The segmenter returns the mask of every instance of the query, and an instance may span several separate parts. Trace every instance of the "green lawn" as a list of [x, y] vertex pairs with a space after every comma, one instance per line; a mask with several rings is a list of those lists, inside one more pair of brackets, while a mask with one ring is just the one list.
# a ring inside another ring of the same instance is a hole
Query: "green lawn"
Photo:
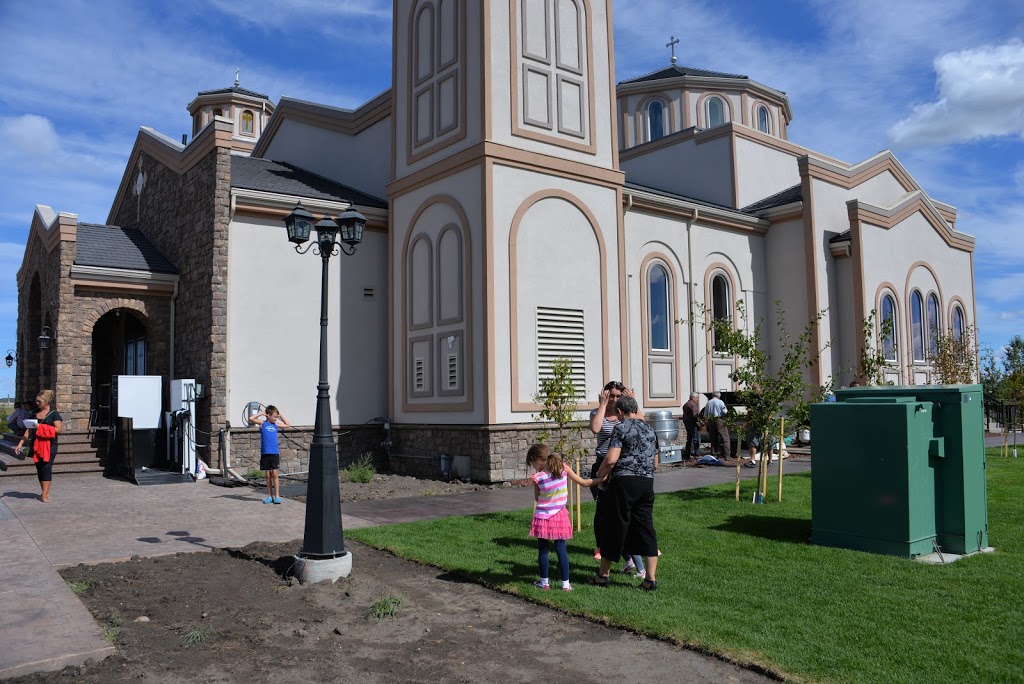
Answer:
[[[537, 575], [535, 542], [527, 536], [531, 511], [526, 510], [349, 531], [350, 537], [410, 559], [459, 573], [501, 590], [521, 594], [531, 600], [764, 667], [797, 681], [858, 682], [1024, 682], [1024, 459], [1001, 459], [990, 449], [988, 480], [990, 542], [999, 551], [946, 566], [931, 566], [896, 558], [810, 545], [810, 478], [806, 475], [787, 476], [784, 504], [750, 505], [753, 483], [745, 482], [743, 503], [734, 502], [731, 484], [657, 496], [656, 524], [663, 555], [658, 571], [658, 591], [649, 593], [635, 589], [636, 581], [618, 574], [609, 590], [588, 586], [585, 581], [596, 569], [591, 530], [585, 529], [569, 544], [575, 592], [541, 592], [531, 586]], [[592, 515], [592, 504], [584, 507], [584, 520]]]

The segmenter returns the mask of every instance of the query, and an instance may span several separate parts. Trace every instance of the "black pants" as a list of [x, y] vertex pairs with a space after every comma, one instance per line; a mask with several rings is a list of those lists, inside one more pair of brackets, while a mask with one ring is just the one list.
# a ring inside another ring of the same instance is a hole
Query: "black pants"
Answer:
[[713, 453], [720, 458], [729, 458], [731, 454], [731, 441], [728, 427], [723, 417], [718, 417], [709, 419], [708, 427], [711, 439]]
[[606, 490], [598, 500], [601, 528], [597, 530], [602, 558], [616, 563], [623, 555], [657, 556], [658, 545], [653, 523], [654, 494], [653, 478], [630, 476], [613, 477]]
[[36, 462], [35, 465], [37, 472], [38, 482], [47, 482], [52, 481], [52, 469], [54, 458], [51, 454], [50, 460], [45, 462], [41, 461]]
[[689, 458], [698, 454], [700, 445], [699, 436], [699, 427], [696, 422], [691, 423], [684, 423], [686, 434], [686, 442], [684, 450], [684, 457]]

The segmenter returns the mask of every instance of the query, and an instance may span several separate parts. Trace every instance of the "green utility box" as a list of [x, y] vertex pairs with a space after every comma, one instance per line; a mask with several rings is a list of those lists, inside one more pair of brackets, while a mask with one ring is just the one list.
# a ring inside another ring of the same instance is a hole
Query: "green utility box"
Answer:
[[[944, 553], [963, 554], [978, 552], [988, 546], [987, 495], [985, 466], [983, 390], [982, 385], [924, 385], [906, 386], [853, 387], [837, 391], [837, 402], [869, 401], [884, 397], [912, 397], [918, 401], [931, 402], [934, 408], [934, 435], [943, 440], [945, 457], [936, 462], [936, 522], [939, 546]], [[864, 435], [866, 443], [881, 446], [869, 429]]]
[[816, 404], [811, 406], [812, 444], [812, 543], [910, 557], [932, 553], [936, 542], [936, 462], [942, 459], [942, 441], [935, 438], [933, 431], [933, 405], [910, 397], [881, 396], [874, 398]]

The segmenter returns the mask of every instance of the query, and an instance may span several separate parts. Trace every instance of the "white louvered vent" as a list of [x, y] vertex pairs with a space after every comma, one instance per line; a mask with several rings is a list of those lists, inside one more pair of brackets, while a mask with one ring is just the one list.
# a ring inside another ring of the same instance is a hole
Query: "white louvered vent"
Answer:
[[561, 356], [572, 360], [573, 382], [579, 397], [585, 396], [586, 386], [584, 312], [581, 310], [537, 307], [537, 344], [538, 382], [552, 377], [551, 366], [553, 361]]
[[458, 359], [456, 354], [449, 354], [447, 357], [447, 390], [458, 389]]
[[423, 392], [425, 389], [424, 364], [424, 359], [421, 357], [416, 357], [414, 363], [414, 391], [419, 392]]

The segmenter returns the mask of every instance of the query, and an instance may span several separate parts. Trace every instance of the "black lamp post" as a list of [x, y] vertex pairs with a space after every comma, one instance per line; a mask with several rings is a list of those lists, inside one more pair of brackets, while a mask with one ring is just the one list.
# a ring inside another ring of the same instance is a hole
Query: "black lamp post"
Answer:
[[[343, 557], [347, 554], [343, 539], [337, 449], [332, 430], [327, 359], [328, 294], [328, 266], [330, 257], [341, 251], [348, 255], [354, 254], [356, 246], [362, 241], [366, 218], [352, 208], [341, 214], [336, 221], [325, 216], [313, 226], [313, 215], [302, 207], [301, 203], [284, 219], [289, 241], [294, 242], [297, 253], [304, 254], [312, 249], [322, 260], [319, 368], [319, 377], [314, 431], [310, 451], [309, 472], [303, 545], [299, 553], [300, 558], [319, 560]], [[310, 230], [315, 227], [316, 241], [302, 248], [310, 237]]]
[[38, 338], [38, 345], [41, 350], [47, 350], [50, 346], [50, 342], [56, 338], [56, 331], [53, 331], [51, 336], [51, 330], [49, 326], [43, 326], [40, 334]]
[[7, 367], [11, 367], [17, 360], [16, 351], [12, 349], [8, 349], [7, 354], [5, 358], [5, 362]]

